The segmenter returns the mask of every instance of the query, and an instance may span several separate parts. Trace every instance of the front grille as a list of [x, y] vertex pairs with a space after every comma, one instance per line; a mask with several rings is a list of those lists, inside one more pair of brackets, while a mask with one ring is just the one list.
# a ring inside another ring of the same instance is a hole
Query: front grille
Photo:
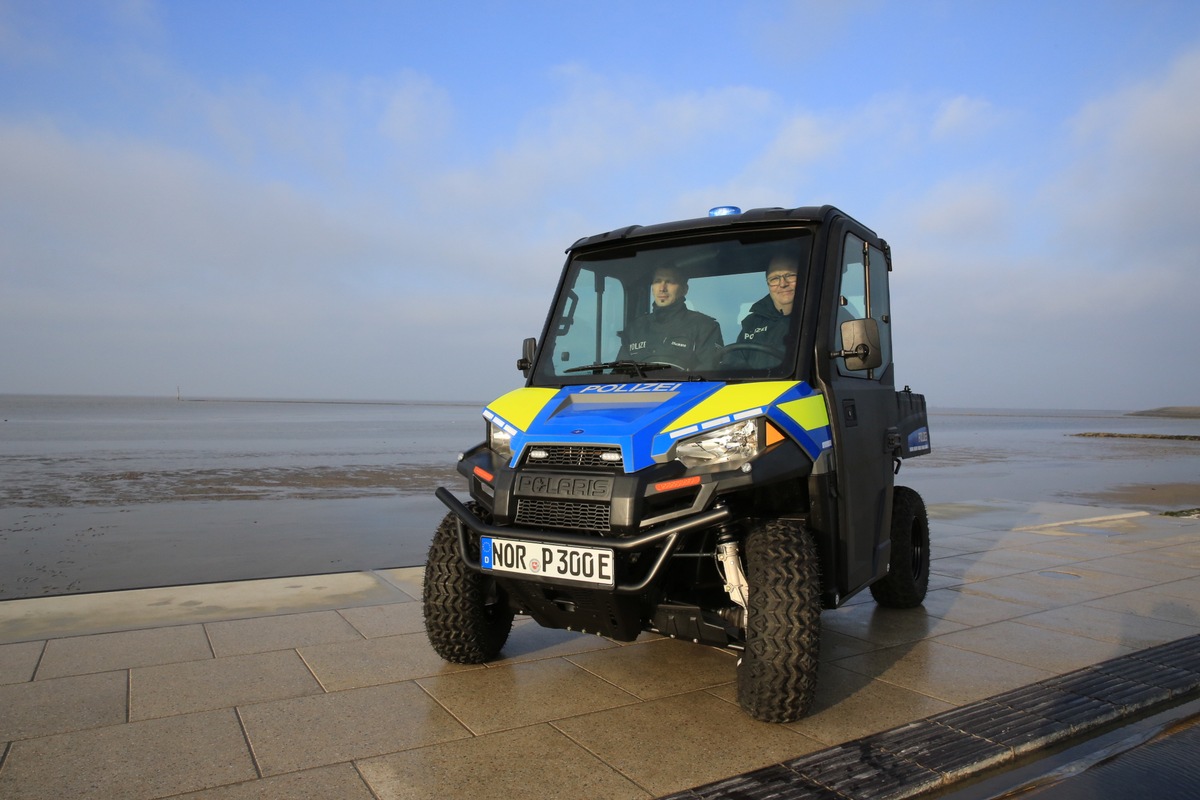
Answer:
[[[535, 467], [568, 467], [619, 471], [623, 470], [623, 461], [620, 448], [616, 446], [541, 445], [532, 445], [525, 450], [524, 465]], [[615, 454], [615, 460], [604, 460], [604, 454], [611, 454], [608, 459], [613, 459]], [[534, 458], [535, 453], [540, 456]]]
[[596, 532], [608, 532], [610, 528], [610, 509], [609, 504], [520, 498], [517, 502], [516, 522], [520, 525], [548, 528], [557, 528]]

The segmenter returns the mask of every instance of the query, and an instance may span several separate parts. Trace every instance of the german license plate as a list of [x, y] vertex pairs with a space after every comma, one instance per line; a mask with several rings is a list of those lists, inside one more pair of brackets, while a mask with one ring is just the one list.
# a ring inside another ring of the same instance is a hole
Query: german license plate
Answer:
[[568, 580], [585, 582], [610, 587], [614, 585], [614, 557], [612, 549], [530, 542], [490, 537], [481, 537], [481, 565], [483, 569], [527, 575], [552, 577]]

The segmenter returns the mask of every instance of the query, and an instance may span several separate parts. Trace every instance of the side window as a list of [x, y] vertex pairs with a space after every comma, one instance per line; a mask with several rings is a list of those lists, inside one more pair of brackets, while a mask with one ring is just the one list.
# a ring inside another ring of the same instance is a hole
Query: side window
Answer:
[[882, 356], [882, 365], [871, 377], [879, 377], [891, 362], [892, 356], [890, 318], [890, 305], [887, 254], [872, 245], [868, 250], [868, 280], [870, 297], [869, 310], [870, 315], [878, 323]]
[[565, 295], [563, 305], [558, 311], [554, 358], [554, 373], [561, 375], [568, 369], [616, 359], [621, 344], [619, 333], [625, 325], [625, 294], [621, 282], [610, 276], [603, 276], [589, 269], [581, 269], [577, 274], [571, 290]]
[[[865, 261], [865, 249], [863, 240], [849, 233], [845, 239], [843, 255], [834, 340], [836, 349], [841, 350], [843, 346], [841, 331], [842, 323], [855, 319], [861, 319], [867, 317], [867, 271]], [[844, 359], [838, 358], [836, 362], [839, 374], [850, 377], [868, 378], [867, 372], [848, 370]]]
[[848, 370], [844, 359], [836, 359], [838, 373], [844, 376], [867, 379], [878, 378], [891, 360], [890, 302], [888, 288], [887, 261], [886, 254], [876, 247], [867, 245], [858, 237], [848, 233], [845, 240], [834, 339], [836, 349], [842, 349], [841, 324], [848, 320], [874, 318], [879, 326], [883, 364], [879, 369], [868, 371]]

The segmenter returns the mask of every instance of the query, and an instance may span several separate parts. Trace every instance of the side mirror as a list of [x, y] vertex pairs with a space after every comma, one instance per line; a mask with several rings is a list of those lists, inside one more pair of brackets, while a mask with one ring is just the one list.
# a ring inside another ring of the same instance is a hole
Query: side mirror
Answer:
[[842, 323], [840, 328], [843, 349], [830, 354], [834, 358], [844, 358], [847, 370], [860, 371], [878, 368], [882, 365], [882, 355], [878, 322], [871, 318], [849, 320]]
[[528, 378], [533, 365], [533, 361], [536, 351], [537, 342], [535, 338], [527, 338], [523, 340], [521, 356], [517, 362], [517, 368]]

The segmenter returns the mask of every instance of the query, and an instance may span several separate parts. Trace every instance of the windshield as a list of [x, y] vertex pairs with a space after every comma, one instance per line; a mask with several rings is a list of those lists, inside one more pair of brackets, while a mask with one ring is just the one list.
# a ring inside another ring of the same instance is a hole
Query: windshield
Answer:
[[732, 380], [790, 376], [795, 360], [795, 335], [809, 263], [811, 236], [807, 231], [788, 230], [711, 236], [681, 244], [677, 240], [611, 248], [579, 254], [572, 259], [533, 372], [534, 386], [640, 380]]

